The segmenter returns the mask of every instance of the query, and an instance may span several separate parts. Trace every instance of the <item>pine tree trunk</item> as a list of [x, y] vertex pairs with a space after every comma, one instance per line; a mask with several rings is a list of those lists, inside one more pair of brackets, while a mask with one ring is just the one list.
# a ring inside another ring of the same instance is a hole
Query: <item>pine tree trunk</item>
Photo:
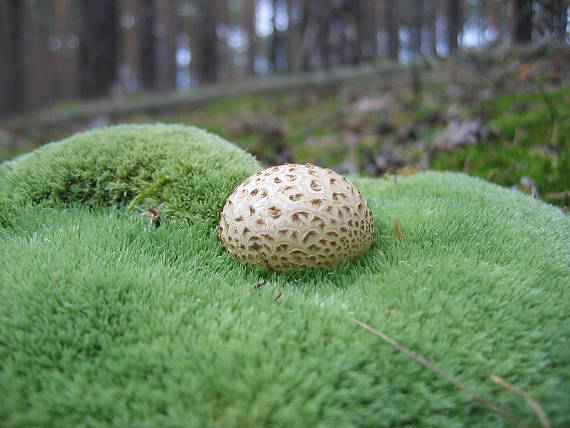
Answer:
[[553, 39], [556, 40], [563, 41], [566, 36], [567, 16], [568, 6], [568, 0], [543, 0], [542, 2], [544, 9], [544, 17], [549, 31]]
[[429, 39], [430, 45], [430, 51], [432, 55], [437, 56], [437, 31], [438, 5], [438, 0], [428, 0], [429, 2], [427, 9], [426, 23], [428, 28]]
[[66, 66], [67, 49], [65, 47], [65, 39], [67, 31], [67, 22], [71, 21], [68, 8], [68, 4], [66, 0], [54, 0], [53, 4], [54, 12], [54, 27], [53, 34], [59, 45], [59, 48], [55, 54], [54, 69], [55, 74], [53, 84], [55, 97], [59, 99], [68, 98], [71, 96], [68, 92], [69, 87], [67, 85], [68, 73]]
[[270, 69], [273, 73], [277, 71], [277, 60], [279, 41], [279, 31], [277, 27], [277, 14], [278, 0], [272, 0], [272, 32], [270, 45], [269, 50], [268, 61]]
[[24, 99], [22, 79], [24, 72], [24, 37], [23, 29], [24, 9], [25, 5], [23, 1], [19, 0], [7, 0], [6, 4], [1, 4], [1, 10], [2, 38], [5, 49], [0, 50], [1, 59], [4, 65], [0, 71], [2, 78], [0, 84], [2, 94], [0, 100], [5, 100], [5, 105], [2, 106], [2, 110], [8, 114], [19, 114], [23, 113], [24, 107]]
[[79, 87], [81, 96], [86, 98], [106, 95], [116, 80], [117, 74], [119, 44], [118, 29], [118, 22], [119, 16], [116, 0], [82, 0], [81, 5], [81, 14], [80, 53]]
[[158, 23], [157, 52], [158, 63], [157, 72], [157, 78], [158, 88], [162, 90], [172, 89], [176, 87], [176, 37], [177, 33], [176, 16], [176, 0], [163, 0], [157, 3]]
[[385, 20], [388, 39], [388, 56], [393, 59], [398, 59], [399, 55], [400, 46], [399, 37], [399, 15], [396, 0], [385, 0]]
[[139, 48], [138, 25], [140, 25], [138, 14], [138, 0], [121, 0], [121, 12], [124, 20], [121, 32], [121, 56], [123, 71], [121, 78], [121, 85], [123, 92], [128, 93], [134, 92], [138, 90], [140, 85], [139, 66]]
[[513, 31], [513, 39], [515, 43], [529, 43], [532, 39], [532, 0], [514, 0], [514, 9], [515, 17]]
[[458, 0], [447, 0], [446, 14], [447, 16], [447, 38], [448, 50], [450, 54], [458, 49], [458, 40], [459, 36], [462, 26], [462, 19], [461, 2]]
[[156, 9], [155, 0], [139, 0], [138, 9], [138, 21], [139, 57], [139, 66], [142, 88], [147, 89], [152, 89], [156, 88], [157, 80], [156, 41], [155, 33], [156, 25]]
[[364, 0], [361, 11], [363, 22], [363, 37], [361, 49], [362, 53], [363, 61], [368, 62], [372, 61], [378, 52], [377, 37], [378, 22], [377, 24], [376, 2], [373, 0]]
[[411, 33], [411, 50], [414, 56], [420, 56], [422, 49], [422, 31], [424, 20], [423, 14], [424, 12], [424, 0], [417, 0], [414, 2], [413, 21]]
[[23, 74], [17, 78], [22, 80], [22, 110], [29, 111], [42, 105], [45, 101], [45, 78], [49, 71], [45, 62], [46, 40], [47, 38], [41, 20], [45, 18], [42, 14], [37, 4], [36, 7], [26, 7], [23, 16], [23, 49], [24, 59]]
[[197, 0], [198, 12], [196, 25], [197, 35], [197, 65], [196, 69], [199, 83], [211, 83], [218, 80], [219, 68], [219, 55], [218, 40], [216, 31], [217, 23], [217, 0]]
[[242, 0], [241, 6], [242, 8], [241, 12], [242, 16], [242, 26], [247, 36], [247, 62], [246, 71], [249, 76], [255, 76], [255, 62], [257, 42], [256, 27], [256, 8], [257, 4], [256, 0]]
[[349, 10], [350, 12], [347, 16], [348, 24], [351, 29], [351, 34], [353, 34], [353, 39], [351, 45], [352, 55], [352, 59], [351, 63], [355, 66], [363, 62], [363, 48], [365, 37], [366, 16], [363, 8], [364, 8], [363, 0], [353, 0], [349, 3], [351, 7]]
[[[233, 52], [229, 46], [229, 35], [228, 31], [224, 31], [217, 35], [217, 44], [218, 54], [217, 79], [220, 80], [227, 81], [233, 77], [234, 69], [234, 63]], [[222, 0], [216, 2], [216, 17], [214, 21], [217, 29], [222, 28], [227, 29], [231, 27], [232, 23], [232, 18], [230, 8], [230, 1], [226, 0]]]

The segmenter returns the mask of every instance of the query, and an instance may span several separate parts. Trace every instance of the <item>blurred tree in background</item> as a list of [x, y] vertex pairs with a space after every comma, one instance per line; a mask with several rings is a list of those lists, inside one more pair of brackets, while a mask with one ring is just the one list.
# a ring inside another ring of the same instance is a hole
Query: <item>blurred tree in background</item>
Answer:
[[230, 82], [268, 73], [291, 73], [390, 60], [405, 62], [418, 61], [425, 56], [446, 56], [460, 48], [505, 43], [528, 43], [541, 40], [567, 41], [568, 0], [214, 0], [0, 0], [0, 116], [7, 117], [28, 112], [49, 104], [69, 100], [127, 94], [140, 91], [185, 89], [221, 81]]

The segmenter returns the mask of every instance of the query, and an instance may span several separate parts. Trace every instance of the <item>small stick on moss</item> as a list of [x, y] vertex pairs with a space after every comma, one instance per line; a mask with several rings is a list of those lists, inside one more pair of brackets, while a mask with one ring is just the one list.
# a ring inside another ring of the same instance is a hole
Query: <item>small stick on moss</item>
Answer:
[[550, 193], [545, 195], [544, 197], [547, 199], [570, 199], [570, 191], [563, 191], [565, 192], [554, 193]]
[[399, 241], [403, 242], [405, 237], [401, 230], [400, 219], [398, 218], [396, 218], [395, 223], [395, 231]]
[[146, 197], [153, 193], [158, 189], [168, 183], [172, 179], [168, 176], [165, 176], [156, 182], [152, 184], [133, 199], [126, 210], [129, 211], [139, 202]]
[[518, 387], [503, 379], [496, 375], [492, 374], [488, 376], [492, 381], [522, 397], [533, 410], [539, 419], [541, 424], [543, 428], [552, 428], [548, 417], [546, 413], [540, 404], [534, 399]]
[[463, 383], [450, 375], [429, 360], [416, 353], [385, 334], [375, 329], [369, 325], [357, 319], [352, 314], [348, 314], [348, 318], [363, 328], [381, 339], [408, 356], [423, 366], [432, 371], [484, 405], [495, 412], [512, 421], [519, 426], [525, 428], [530, 428], [531, 426], [514, 415], [476, 392], [472, 390]]

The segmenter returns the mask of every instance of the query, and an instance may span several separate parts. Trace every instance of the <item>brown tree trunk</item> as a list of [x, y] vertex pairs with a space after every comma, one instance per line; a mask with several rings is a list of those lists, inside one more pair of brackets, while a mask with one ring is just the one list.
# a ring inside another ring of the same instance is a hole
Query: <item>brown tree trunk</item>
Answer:
[[302, 1], [302, 20], [300, 25], [301, 29], [302, 39], [300, 47], [296, 55], [295, 68], [300, 70], [307, 71], [312, 68], [312, 62], [308, 51], [313, 47], [317, 32], [317, 29], [312, 17], [310, 3], [307, 1]]
[[216, 17], [215, 21], [217, 30], [218, 29], [222, 28], [226, 30], [221, 32], [217, 37], [218, 61], [218, 71], [217, 76], [218, 80], [226, 81], [234, 77], [234, 63], [233, 52], [229, 46], [229, 35], [227, 29], [231, 27], [232, 23], [232, 15], [230, 9], [230, 1], [226, 0], [217, 1], [216, 8]]
[[9, 47], [10, 48], [8, 37], [8, 27], [7, 8], [5, 2], [0, 2], [0, 63], [8, 65], [4, 67], [0, 67], [0, 116], [8, 115], [10, 108], [11, 110], [10, 99], [10, 83], [13, 65], [11, 67]]
[[138, 0], [121, 0], [121, 11], [123, 18], [123, 23], [121, 33], [121, 60], [122, 64], [121, 85], [123, 92], [127, 93], [136, 92], [139, 88], [139, 49], [138, 24]]
[[426, 23], [428, 30], [430, 46], [430, 51], [432, 55], [437, 56], [437, 21], [439, 8], [438, 7], [438, 0], [428, 0]]
[[568, 4], [568, 0], [542, 0], [542, 4], [544, 9], [543, 15], [548, 30], [553, 39], [563, 41], [566, 36], [566, 32]]
[[388, 40], [388, 56], [393, 59], [398, 59], [399, 55], [400, 48], [399, 33], [399, 15], [396, 0], [385, 0], [385, 18], [386, 28]]
[[157, 48], [157, 80], [158, 88], [162, 90], [172, 89], [176, 87], [176, 37], [177, 33], [176, 12], [176, 0], [163, 0], [157, 3], [158, 9]]
[[298, 0], [287, 0], [287, 15], [288, 21], [287, 36], [287, 63], [289, 72], [294, 72], [298, 71], [295, 62], [295, 54], [299, 47], [300, 38], [299, 37], [299, 27], [297, 22], [295, 22], [295, 17], [298, 11]]
[[323, 69], [330, 69], [331, 63], [331, 49], [329, 43], [330, 27], [329, 18], [329, 14], [320, 7], [318, 8], [322, 10], [313, 9], [312, 11], [318, 26], [318, 30], [316, 40], [316, 44], [318, 49], [320, 61], [319, 67]]
[[119, 49], [118, 24], [119, 15], [116, 0], [82, 0], [80, 16], [81, 22], [80, 45], [80, 74], [79, 79], [80, 95], [87, 98], [106, 95], [115, 81], [117, 76], [118, 55]]
[[447, 38], [448, 50], [450, 54], [458, 49], [458, 41], [459, 35], [461, 31], [462, 25], [462, 17], [461, 2], [458, 0], [447, 0], [446, 12], [447, 20]]
[[22, 79], [24, 75], [24, 34], [23, 30], [24, 10], [25, 5], [23, 1], [19, 0], [8, 0], [5, 4], [1, 4], [1, 25], [3, 47], [0, 51], [1, 58], [4, 65], [0, 71], [2, 78], [0, 84], [1, 93], [0, 100], [4, 101], [2, 111], [8, 114], [19, 114], [23, 112], [24, 108], [24, 99]]
[[52, 103], [58, 98], [56, 81], [56, 67], [58, 52], [62, 49], [57, 49], [57, 40], [53, 38], [53, 4], [46, 2], [42, 2], [35, 6], [38, 13], [37, 21], [38, 39], [38, 51], [40, 54], [41, 69], [44, 71], [37, 77], [40, 82], [40, 88], [42, 96], [38, 100], [41, 106]]
[[279, 31], [277, 27], [277, 16], [278, 0], [272, 0], [272, 29], [271, 40], [269, 50], [268, 61], [270, 69], [273, 73], [277, 71], [277, 59], [279, 44]]
[[53, 33], [54, 39], [59, 47], [55, 53], [54, 74], [55, 74], [53, 82], [54, 92], [56, 98], [61, 99], [70, 97], [69, 88], [67, 84], [69, 71], [67, 69], [67, 50], [65, 46], [65, 40], [67, 32], [67, 23], [72, 21], [68, 8], [69, 6], [67, 0], [53, 0], [54, 16], [54, 28]]
[[217, 34], [216, 30], [217, 24], [217, 0], [197, 0], [197, 17], [196, 21], [197, 39], [197, 47], [198, 51], [196, 53], [197, 65], [196, 69], [199, 83], [211, 83], [217, 81], [219, 76], [219, 51]]
[[247, 36], [247, 62], [246, 71], [249, 76], [255, 76], [255, 62], [257, 42], [256, 25], [256, 12], [257, 0], [242, 0], [241, 7], [241, 12], [242, 26]]
[[413, 19], [411, 33], [411, 40], [410, 47], [412, 52], [414, 56], [420, 56], [422, 49], [422, 31], [424, 20], [423, 14], [424, 12], [424, 0], [417, 0], [414, 2]]
[[516, 43], [529, 43], [532, 39], [532, 0], [514, 0], [514, 12], [513, 41]]
[[363, 22], [363, 35], [362, 46], [361, 46], [363, 61], [368, 62], [372, 60], [378, 54], [377, 36], [378, 22], [377, 24], [376, 2], [373, 0], [364, 0], [362, 6], [361, 10]]
[[156, 88], [157, 80], [156, 42], [156, 7], [155, 0], [139, 0], [138, 9], [138, 19], [139, 55], [139, 66], [142, 88], [147, 89], [152, 89]]
[[353, 0], [346, 6], [350, 5], [348, 12], [345, 18], [350, 32], [352, 34], [351, 47], [352, 54], [351, 57], [351, 64], [357, 65], [363, 62], [363, 47], [365, 39], [365, 29], [367, 18], [371, 15], [371, 11], [368, 11], [368, 17], [365, 13], [364, 8], [364, 0]]
[[46, 100], [46, 76], [49, 76], [50, 70], [46, 61], [46, 44], [47, 36], [42, 19], [50, 19], [44, 15], [42, 8], [37, 6], [45, 6], [36, 4], [36, 7], [26, 7], [24, 15], [24, 42], [23, 52], [24, 56], [23, 75], [18, 77], [22, 82], [22, 89], [23, 101], [22, 110], [29, 111], [42, 105]]

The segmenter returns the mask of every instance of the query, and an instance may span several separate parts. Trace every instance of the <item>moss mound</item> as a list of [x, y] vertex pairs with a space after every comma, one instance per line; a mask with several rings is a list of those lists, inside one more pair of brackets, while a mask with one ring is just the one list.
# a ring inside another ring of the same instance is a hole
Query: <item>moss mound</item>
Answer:
[[[570, 219], [553, 207], [520, 194], [459, 174], [427, 173], [397, 180], [354, 179], [370, 204], [380, 230], [370, 253], [356, 262], [329, 272], [311, 272], [301, 277], [267, 275], [237, 263], [223, 249], [214, 232], [205, 234], [202, 226], [166, 221], [158, 230], [118, 210], [73, 208], [65, 210], [37, 207], [22, 209], [12, 228], [0, 230], [0, 424], [4, 427], [210, 426], [419, 427], [509, 427], [513, 425], [347, 319], [348, 311], [428, 358], [473, 389], [535, 426], [539, 423], [523, 399], [489, 381], [491, 372], [516, 384], [542, 404], [556, 427], [570, 425], [570, 325], [567, 318], [570, 311]], [[399, 217], [404, 240], [397, 239], [394, 224]]]
[[50, 205], [79, 203], [91, 206], [126, 204], [136, 199], [141, 206], [160, 205], [162, 212], [168, 216], [198, 222], [215, 223], [226, 198], [241, 181], [259, 169], [259, 165], [253, 157], [219, 137], [193, 127], [159, 124], [155, 125], [123, 125], [81, 133], [59, 142], [49, 144], [2, 166], [0, 170], [0, 221], [7, 222], [16, 208], [36, 204]]
[[[223, 248], [212, 226], [224, 201], [236, 184], [259, 167], [253, 158], [223, 140], [195, 128], [157, 125], [116, 127], [77, 135], [0, 166], [1, 214], [13, 209], [12, 226], [0, 229], [0, 421], [1, 427], [148, 426], [313, 426], [508, 427], [510, 423], [347, 319], [348, 311], [435, 362], [445, 371], [531, 424], [537, 419], [523, 399], [487, 380], [491, 372], [517, 385], [542, 404], [556, 427], [570, 425], [570, 323], [570, 219], [554, 207], [524, 195], [457, 173], [425, 173], [399, 179], [353, 179], [368, 201], [379, 228], [372, 249], [366, 256], [330, 271], [276, 276], [240, 265]], [[159, 203], [170, 218], [187, 220], [191, 223], [167, 220], [157, 229], [110, 205], [123, 205], [136, 199], [142, 205]]]

